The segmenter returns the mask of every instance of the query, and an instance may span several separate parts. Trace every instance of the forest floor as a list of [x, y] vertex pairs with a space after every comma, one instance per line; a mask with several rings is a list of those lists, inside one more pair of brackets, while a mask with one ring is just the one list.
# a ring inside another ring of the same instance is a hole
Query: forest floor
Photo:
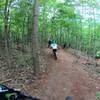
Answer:
[[[48, 48], [44, 50], [47, 56], [48, 66], [48, 68], [47, 73], [45, 73], [39, 77], [38, 78], [38, 79], [33, 76], [32, 67], [26, 66], [22, 66], [24, 65], [9, 68], [5, 67], [5, 62], [3, 62], [3, 59], [5, 58], [0, 58], [0, 77], [0, 81], [2, 81], [7, 85], [12, 86], [16, 84], [20, 88], [23, 90], [27, 91], [27, 93], [33, 96], [39, 97], [43, 100], [65, 100], [65, 97], [68, 96], [72, 96], [73, 100], [96, 100], [96, 92], [100, 91], [100, 65], [94, 66], [96, 65], [92, 62], [88, 60], [86, 60], [80, 57], [77, 57], [68, 51], [71, 51], [68, 49], [67, 51], [63, 50], [62, 49], [58, 50], [57, 55], [58, 59], [56, 60], [55, 61], [52, 55], [51, 49], [48, 49]], [[8, 83], [4, 82], [7, 78]], [[13, 58], [12, 58], [13, 60], [15, 59]], [[99, 60], [98, 61], [99, 63]]]
[[[71, 96], [73, 99], [74, 100], [96, 100], [96, 91], [97, 93], [100, 89], [100, 78], [99, 73], [96, 72], [96, 68], [100, 70], [99, 66], [93, 69], [92, 67], [89, 66], [93, 66], [95, 65], [88, 64], [90, 65], [86, 67], [83, 65], [87, 63], [87, 61], [80, 59], [79, 59], [73, 55], [68, 52], [67, 52], [63, 50], [59, 50], [57, 54], [58, 58], [57, 61], [53, 59], [52, 53], [50, 49], [46, 49], [46, 51], [48, 59], [48, 63], [49, 71], [47, 76], [41, 82], [40, 86], [41, 88], [39, 92], [37, 89], [38, 94], [32, 93], [38, 96], [44, 100], [65, 100], [66, 95], [67, 96]], [[31, 87], [32, 89], [32, 86]]]

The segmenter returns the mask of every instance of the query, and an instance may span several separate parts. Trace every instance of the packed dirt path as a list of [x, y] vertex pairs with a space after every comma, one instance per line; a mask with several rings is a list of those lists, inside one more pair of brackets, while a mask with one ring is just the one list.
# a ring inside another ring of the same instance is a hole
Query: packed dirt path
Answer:
[[48, 55], [48, 60], [49, 58], [48, 64], [49, 62], [49, 67], [51, 67], [51, 69], [47, 77], [47, 79], [44, 83], [44, 88], [43, 88], [41, 93], [40, 96], [42, 99], [43, 100], [65, 100], [65, 97], [68, 96], [72, 96], [73, 100], [96, 100], [96, 93], [100, 88], [100, 80], [93, 79], [93, 77], [91, 77], [87, 71], [83, 70], [81, 66], [76, 62], [76, 57], [67, 52], [66, 52], [63, 50], [59, 50], [57, 54], [58, 58], [57, 61], [53, 59], [53, 57], [51, 53], [51, 50], [47, 49], [46, 52]]

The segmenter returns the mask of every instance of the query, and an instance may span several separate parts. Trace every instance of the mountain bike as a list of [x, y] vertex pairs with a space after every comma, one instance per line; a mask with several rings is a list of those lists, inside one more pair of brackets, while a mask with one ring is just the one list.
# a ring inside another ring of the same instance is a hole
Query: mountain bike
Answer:
[[[10, 88], [4, 85], [0, 85], [0, 100], [41, 100], [41, 99], [30, 96], [27, 95], [16, 89]], [[64, 99], [67, 100], [72, 100], [72, 97], [70, 96], [68, 96]]]
[[57, 49], [53, 49], [53, 55], [55, 60], [57, 60], [57, 53], [56, 55]]
[[39, 100], [41, 99], [30, 96], [26, 95], [20, 91], [17, 90], [12, 88], [8, 88], [8, 87], [4, 85], [0, 85], [0, 100]]

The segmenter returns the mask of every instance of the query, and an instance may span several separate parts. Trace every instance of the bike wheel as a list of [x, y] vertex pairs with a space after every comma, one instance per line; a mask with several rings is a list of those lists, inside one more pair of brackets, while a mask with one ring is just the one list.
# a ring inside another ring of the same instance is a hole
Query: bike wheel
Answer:
[[56, 61], [57, 60], [57, 56], [55, 51], [54, 53], [54, 57]]
[[68, 96], [64, 99], [67, 100], [72, 100], [72, 97], [70, 96]]

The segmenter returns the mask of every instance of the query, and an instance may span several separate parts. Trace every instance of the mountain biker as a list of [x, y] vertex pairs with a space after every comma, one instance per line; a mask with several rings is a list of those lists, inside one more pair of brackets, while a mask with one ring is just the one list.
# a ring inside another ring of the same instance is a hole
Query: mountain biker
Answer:
[[50, 47], [52, 49], [55, 59], [57, 59], [56, 53], [58, 48], [58, 45], [54, 42], [56, 41], [52, 41]]
[[52, 42], [52, 40], [50, 38], [48, 41], [48, 48], [49, 48]]

